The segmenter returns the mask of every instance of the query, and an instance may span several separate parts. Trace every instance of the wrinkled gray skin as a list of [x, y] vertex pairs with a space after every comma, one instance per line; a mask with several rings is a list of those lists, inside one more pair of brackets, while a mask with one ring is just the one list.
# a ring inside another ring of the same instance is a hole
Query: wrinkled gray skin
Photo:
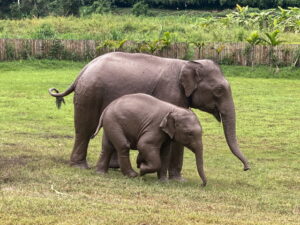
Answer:
[[158, 178], [162, 180], [167, 180], [167, 172], [171, 139], [187, 147], [195, 153], [198, 172], [203, 182], [204, 187], [206, 184], [206, 179], [203, 167], [203, 156], [202, 133], [200, 124], [196, 116], [191, 110], [179, 107], [169, 103], [160, 100], [149, 95], [139, 93], [137, 94], [126, 95], [119, 98], [107, 106], [100, 119], [98, 127], [93, 137], [97, 134], [100, 128], [103, 127], [106, 138], [102, 148], [101, 156], [97, 164], [97, 171], [101, 173], [107, 173], [111, 157], [115, 149], [116, 149], [121, 170], [123, 174], [129, 177], [136, 177], [138, 174], [133, 170], [130, 162], [129, 153], [130, 148], [139, 150], [139, 160], [138, 164], [141, 176], [147, 173], [158, 172]]
[[[49, 93], [60, 101], [65, 96], [74, 91], [75, 131], [76, 132], [75, 141], [71, 157], [71, 165], [82, 168], [88, 168], [86, 159], [88, 143], [98, 124], [98, 120], [103, 111], [108, 104], [119, 97], [127, 94], [138, 93], [145, 93], [167, 102], [186, 108], [190, 107], [199, 109], [212, 114], [218, 121], [222, 121], [225, 135], [228, 145], [234, 155], [241, 160], [244, 165], [244, 171], [249, 169], [248, 163], [239, 148], [236, 137], [236, 127], [235, 110], [231, 92], [230, 85], [224, 77], [218, 65], [209, 60], [186, 61], [184, 60], [164, 58], [143, 54], [136, 54], [115, 52], [103, 55], [95, 59], [85, 66], [73, 84], [64, 93], [59, 93], [56, 88], [49, 89]], [[182, 166], [183, 156], [183, 145], [173, 142], [171, 152], [171, 158], [169, 170], [169, 177], [179, 179]]]

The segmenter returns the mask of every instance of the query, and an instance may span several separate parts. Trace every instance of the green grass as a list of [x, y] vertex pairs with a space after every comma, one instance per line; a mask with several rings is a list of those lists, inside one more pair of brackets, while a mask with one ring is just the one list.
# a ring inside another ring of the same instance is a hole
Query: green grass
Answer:
[[[209, 185], [204, 188], [200, 187], [201, 181], [197, 174], [194, 157], [190, 150], [185, 152], [183, 175], [188, 181], [184, 183], [173, 182], [159, 183], [154, 175], [147, 175], [143, 178], [129, 179], [122, 176], [118, 170], [111, 170], [107, 176], [98, 176], [93, 170], [81, 170], [68, 167], [68, 160], [73, 144], [73, 111], [72, 96], [66, 97], [66, 103], [61, 110], [57, 110], [53, 99], [47, 92], [48, 88], [55, 87], [62, 91], [72, 82], [84, 64], [64, 61], [24, 61], [0, 63], [0, 211], [0, 224], [238, 224], [300, 224], [300, 189], [299, 138], [300, 80], [249, 78], [229, 76], [243, 70], [239, 67], [230, 66], [223, 68], [231, 84], [237, 111], [237, 131], [240, 147], [251, 163], [252, 171], [242, 172], [242, 165], [230, 152], [225, 142], [221, 126], [208, 114], [197, 111], [204, 130], [205, 166]], [[89, 147], [88, 161], [93, 167], [96, 163], [100, 150], [99, 137], [92, 141]], [[267, 73], [268, 67], [255, 69], [252, 74]], [[132, 157], [136, 157], [136, 152], [132, 152]], [[299, 69], [293, 71], [299, 74]]]
[[[150, 41], [157, 40], [165, 32], [170, 32], [172, 42], [190, 42], [194, 41], [217, 42], [239, 42], [243, 41], [255, 30], [261, 30], [259, 27], [247, 28], [237, 25], [229, 24], [225, 20], [222, 22], [216, 22], [200, 16], [191, 14], [174, 14], [167, 12], [165, 16], [149, 17], [146, 16], [138, 17], [128, 14], [122, 14], [120, 15], [114, 14], [94, 15], [87, 17], [78, 18], [74, 17], [51, 17], [16, 20], [0, 20], [0, 38], [15, 38], [38, 39], [47, 39], [51, 38], [62, 39], [79, 39], [98, 40], [102, 41], [107, 40], [121, 40], [125, 39], [133, 41]], [[280, 39], [286, 41], [285, 43], [300, 43], [300, 37], [298, 33], [288, 32], [284, 32], [279, 35]], [[49, 28], [40, 29], [47, 24]]]

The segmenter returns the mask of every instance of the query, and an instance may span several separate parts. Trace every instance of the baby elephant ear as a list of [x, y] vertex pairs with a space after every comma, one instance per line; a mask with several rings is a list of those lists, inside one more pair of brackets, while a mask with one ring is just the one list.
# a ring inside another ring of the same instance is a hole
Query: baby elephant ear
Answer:
[[171, 112], [169, 112], [163, 119], [160, 124], [160, 128], [167, 134], [168, 134], [171, 139], [173, 139], [175, 132], [175, 121], [173, 117]]

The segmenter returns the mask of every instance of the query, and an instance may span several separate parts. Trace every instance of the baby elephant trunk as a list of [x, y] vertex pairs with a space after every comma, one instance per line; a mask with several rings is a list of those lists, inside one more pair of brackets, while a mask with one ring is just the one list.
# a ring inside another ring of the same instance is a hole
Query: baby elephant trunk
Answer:
[[207, 182], [204, 170], [203, 155], [203, 147], [202, 142], [196, 145], [198, 146], [192, 150], [195, 152], [196, 162], [198, 173], [201, 178], [203, 182], [203, 186], [206, 186]]

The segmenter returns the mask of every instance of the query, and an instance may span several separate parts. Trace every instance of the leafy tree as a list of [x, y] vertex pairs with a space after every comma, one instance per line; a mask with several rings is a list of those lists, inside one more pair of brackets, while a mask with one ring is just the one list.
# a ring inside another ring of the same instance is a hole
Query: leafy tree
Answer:
[[10, 14], [11, 8], [10, 10], [10, 5], [11, 5], [13, 1], [11, 0], [0, 0], [0, 19], [2, 19], [8, 17], [8, 15]]
[[149, 5], [147, 4], [143, 1], [141, 1], [137, 2], [137, 3], [133, 5], [132, 12], [135, 16], [146, 15], [148, 15]]

